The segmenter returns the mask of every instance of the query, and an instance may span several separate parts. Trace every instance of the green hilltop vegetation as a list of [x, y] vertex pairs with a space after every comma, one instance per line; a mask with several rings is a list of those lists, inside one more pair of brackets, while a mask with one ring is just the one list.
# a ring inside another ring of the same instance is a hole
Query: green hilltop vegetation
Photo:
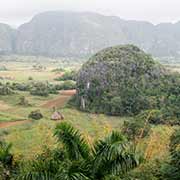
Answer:
[[[0, 180], [112, 180], [179, 180], [180, 174], [180, 167], [179, 163], [180, 155], [180, 74], [174, 72], [171, 67], [166, 67], [153, 60], [153, 58], [137, 47], [133, 45], [121, 45], [104, 49], [94, 55], [87, 61], [82, 66], [76, 63], [54, 60], [47, 60], [42, 64], [34, 59], [28, 63], [22, 58], [18, 62], [18, 56], [15, 56], [16, 61], [0, 62], [1, 69], [0, 76]], [[64, 117], [56, 121], [51, 119], [54, 113], [59, 113]]]
[[179, 108], [180, 104], [180, 78], [179, 74], [171, 73], [158, 63], [153, 60], [151, 56], [146, 54], [136, 46], [130, 45], [126, 45], [124, 46], [118, 46], [105, 49], [94, 55], [88, 62], [84, 64], [77, 77], [77, 93], [75, 101], [80, 109], [97, 113], [103, 113], [111, 115], [136, 115], [144, 111], [148, 114], [152, 111], [152, 121], [155, 123], [169, 123], [180, 124], [180, 112]]

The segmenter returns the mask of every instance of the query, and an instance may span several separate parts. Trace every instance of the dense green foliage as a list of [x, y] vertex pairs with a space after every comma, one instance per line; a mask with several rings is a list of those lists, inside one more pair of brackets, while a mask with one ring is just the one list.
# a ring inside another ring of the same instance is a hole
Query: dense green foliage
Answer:
[[176, 75], [172, 75], [168, 77], [167, 77], [163, 91], [164, 95], [162, 98], [164, 97], [164, 100], [162, 104], [161, 102], [161, 110], [163, 114], [164, 119], [167, 120], [168, 120], [169, 123], [172, 124], [180, 125], [180, 90], [180, 75], [178, 74]]
[[180, 177], [180, 129], [177, 129], [174, 133], [171, 138], [170, 149], [170, 161], [165, 164], [162, 169], [163, 175], [165, 179], [170, 180], [178, 180]]
[[10, 85], [8, 84], [0, 84], [0, 95], [10, 95], [14, 93], [12, 88], [8, 86]]
[[[171, 137], [170, 148], [170, 156], [167, 162], [156, 160], [145, 161], [140, 161], [139, 155], [135, 149], [131, 144], [121, 133], [114, 131], [102, 139], [98, 140], [91, 144], [87, 140], [80, 132], [64, 121], [56, 126], [54, 134], [57, 140], [57, 144], [51, 149], [45, 146], [42, 154], [37, 155], [33, 160], [29, 160], [18, 162], [14, 165], [12, 164], [13, 156], [9, 151], [11, 146], [3, 142], [3, 146], [0, 146], [0, 178], [3, 180], [16, 179], [23, 180], [38, 180], [40, 179], [67, 180], [121, 180], [119, 179], [130, 180], [136, 179], [143, 180], [171, 180], [169, 179], [178, 180], [179, 178], [179, 150], [180, 132], [178, 128]], [[133, 139], [131, 135], [130, 139], [135, 140]]]
[[148, 123], [157, 125], [160, 124], [164, 123], [164, 119], [162, 111], [158, 109], [154, 109], [152, 110], [147, 110], [142, 112], [137, 115], [137, 118], [140, 119], [145, 119], [143, 120], [147, 119], [148, 121]]
[[163, 177], [163, 173], [161, 172], [162, 164], [165, 163], [157, 160], [154, 161], [151, 161], [143, 163], [140, 167], [129, 173], [127, 175], [125, 179], [128, 180], [136, 180], [134, 179], [139, 180], [165, 180], [166, 178], [167, 177]]
[[7, 144], [3, 141], [0, 141], [0, 178], [1, 180], [5, 180], [9, 179], [11, 168], [12, 170], [13, 160], [13, 156], [10, 152], [11, 146], [12, 146], [11, 144]]
[[123, 127], [122, 132], [127, 136], [129, 140], [131, 140], [135, 141], [137, 139], [143, 138], [149, 134], [151, 128], [149, 124], [146, 120], [146, 119], [133, 118], [135, 119], [131, 121], [125, 121]]
[[3, 165], [8, 166], [8, 165], [12, 165], [12, 155], [10, 154], [11, 144], [6, 144], [5, 142], [1, 141], [0, 142], [0, 161]]
[[101, 51], [95, 55], [83, 66], [78, 75], [77, 81], [78, 99], [80, 105], [82, 97], [85, 102], [85, 110], [93, 110], [98, 112], [102, 112], [115, 115], [136, 114], [142, 110], [150, 107], [148, 96], [152, 89], [153, 89], [160, 84], [160, 80], [164, 73], [164, 69], [160, 65], [156, 64], [150, 56], [146, 54], [138, 48], [131, 45], [125, 46], [119, 46], [106, 49]]
[[169, 150], [170, 156], [166, 158], [166, 160], [160, 159], [162, 160], [154, 159], [156, 160], [146, 161], [139, 166], [139, 167], [127, 174], [125, 179], [130, 180], [138, 179], [139, 180], [179, 180], [180, 174], [180, 147], [180, 130], [178, 127], [172, 135], [170, 139]]
[[[93, 112], [104, 113], [112, 115], [136, 115], [145, 110], [154, 110], [154, 116], [159, 116], [155, 123], [160, 123], [161, 120], [157, 120], [160, 118], [159, 114], [163, 114], [163, 119], [171, 120], [173, 124], [178, 124], [179, 115], [180, 91], [180, 75], [171, 74], [162, 66], [154, 61], [150, 56], [146, 54], [137, 47], [132, 45], [127, 45], [125, 46], [118, 46], [105, 49], [94, 55], [82, 68], [78, 74], [77, 81], [77, 89], [76, 104], [83, 110]], [[156, 121], [152, 119], [151, 122]]]
[[31, 87], [30, 94], [34, 95], [43, 96], [48, 96], [49, 94], [48, 88], [48, 84], [43, 83], [39, 82], [40, 83], [36, 83], [32, 86], [34, 87], [32, 89]]

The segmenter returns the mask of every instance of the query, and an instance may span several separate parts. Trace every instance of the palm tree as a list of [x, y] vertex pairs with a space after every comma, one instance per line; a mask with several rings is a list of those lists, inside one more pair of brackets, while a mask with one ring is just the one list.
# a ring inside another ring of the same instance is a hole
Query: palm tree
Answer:
[[118, 132], [113, 131], [112, 133], [103, 140], [100, 140], [95, 143], [94, 148], [94, 152], [93, 173], [93, 177], [96, 179], [102, 179], [106, 176], [111, 175], [122, 175], [124, 174], [131, 169], [137, 166], [138, 162], [133, 151], [132, 152], [131, 147], [123, 136]]
[[8, 144], [3, 141], [0, 141], [0, 179], [5, 180], [9, 178], [12, 168], [13, 156], [10, 152], [11, 146], [11, 144]]
[[90, 155], [91, 151], [90, 148], [87, 143], [85, 139], [83, 137], [79, 132], [78, 130], [77, 130], [69, 124], [64, 122], [62, 123], [57, 125], [56, 129], [55, 130], [55, 136], [58, 138], [59, 142], [63, 143], [65, 149], [68, 154], [68, 155], [71, 160], [75, 160], [86, 159], [90, 158], [91, 154]]
[[8, 144], [3, 141], [0, 141], [0, 163], [1, 163], [5, 166], [11, 166], [12, 164], [13, 156], [10, 152], [10, 150], [12, 146], [11, 144]]
[[63, 151], [64, 156], [60, 159], [57, 154], [53, 153], [49, 158], [42, 159], [34, 162], [29, 167], [19, 178], [25, 180], [37, 180], [41, 179], [46, 180], [62, 180], [101, 180], [107, 177], [111, 177], [110, 179], [116, 176], [120, 176], [124, 174], [138, 165], [138, 162], [135, 156], [135, 154], [131, 149], [131, 147], [125, 138], [118, 132], [113, 131], [109, 136], [102, 140], [96, 141], [92, 147], [91, 147], [79, 131], [69, 124], [65, 122], [57, 125], [55, 129], [55, 135], [57, 138], [58, 142], [62, 147], [61, 152]]

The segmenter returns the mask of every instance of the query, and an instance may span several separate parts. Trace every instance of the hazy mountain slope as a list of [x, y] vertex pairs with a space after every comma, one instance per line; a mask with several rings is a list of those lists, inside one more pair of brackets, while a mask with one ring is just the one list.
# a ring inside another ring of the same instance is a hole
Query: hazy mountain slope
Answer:
[[13, 52], [14, 40], [15, 31], [8, 26], [9, 25], [3, 24], [0, 23], [0, 54], [8, 54]]
[[174, 24], [170, 23], [163, 23], [156, 26], [155, 25], [155, 29], [156, 35], [155, 33], [154, 41], [152, 45], [152, 47], [149, 51], [154, 55], [159, 56], [180, 56], [180, 24], [179, 22]]
[[[15, 53], [29, 55], [59, 56], [85, 56], [93, 54], [103, 48], [115, 45], [124, 44], [134, 44], [145, 50], [147, 52], [159, 57], [172, 56], [176, 57], [180, 55], [180, 22], [175, 24], [167, 23], [160, 24], [156, 26], [150, 23], [141, 21], [127, 21], [123, 20], [118, 17], [106, 16], [94, 13], [88, 13], [68, 12], [59, 11], [55, 12], [47, 12], [36, 15], [31, 21], [21, 26], [17, 29], [16, 36]], [[0, 37], [0, 41], [8, 43], [3, 45], [4, 49], [9, 49], [6, 47], [11, 47], [14, 45], [6, 46], [13, 40], [9, 40], [9, 38], [5, 41], [4, 37]], [[11, 33], [6, 36], [11, 37]], [[1, 35], [1, 28], [0, 33]]]
[[81, 13], [59, 12], [48, 12], [50, 13], [45, 13], [35, 16], [30, 23], [22, 25], [18, 30], [17, 39], [17, 52], [25, 54], [38, 54], [54, 56], [76, 56], [92, 54], [102, 48], [109, 46], [113, 44], [126, 43], [127, 40], [122, 31], [120, 20], [115, 18], [102, 16], [100, 15], [88, 13]]

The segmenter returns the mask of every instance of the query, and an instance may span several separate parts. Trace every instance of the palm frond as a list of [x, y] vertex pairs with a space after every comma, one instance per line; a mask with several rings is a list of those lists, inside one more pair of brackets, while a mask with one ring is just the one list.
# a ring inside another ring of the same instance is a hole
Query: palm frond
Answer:
[[135, 157], [131, 150], [129, 145], [125, 138], [118, 132], [113, 131], [110, 136], [107, 137], [103, 140], [101, 140], [95, 143], [94, 150], [94, 157], [95, 157], [93, 165], [93, 174], [99, 176], [103, 176], [107, 174], [111, 174], [114, 175], [126, 173], [129, 170], [133, 168], [137, 165], [137, 162]]
[[12, 146], [12, 144], [8, 144], [3, 141], [0, 141], [0, 162], [1, 162], [5, 165], [11, 165], [12, 163], [13, 156], [10, 152], [10, 150]]
[[84, 167], [84, 161], [68, 161], [64, 162], [62, 166], [58, 169], [60, 170], [58, 171], [55, 179], [60, 180], [60, 179], [65, 180], [89, 180], [89, 178], [87, 174], [86, 169]]
[[59, 168], [60, 165], [58, 161], [54, 161], [47, 159], [49, 160], [37, 160], [26, 162], [25, 164], [21, 164], [21, 171], [20, 171], [17, 179], [20, 180], [38, 180], [40, 179], [45, 180], [49, 180], [54, 179], [54, 177]]
[[53, 175], [47, 172], [28, 172], [25, 174], [21, 175], [16, 179], [19, 180], [54, 180], [54, 179]]
[[68, 154], [70, 159], [74, 160], [78, 160], [81, 158], [86, 159], [90, 157], [90, 149], [86, 141], [79, 132], [79, 131], [75, 129], [69, 124], [64, 122], [58, 125], [57, 126], [55, 130], [55, 135], [58, 139], [61, 143], [62, 142]]

